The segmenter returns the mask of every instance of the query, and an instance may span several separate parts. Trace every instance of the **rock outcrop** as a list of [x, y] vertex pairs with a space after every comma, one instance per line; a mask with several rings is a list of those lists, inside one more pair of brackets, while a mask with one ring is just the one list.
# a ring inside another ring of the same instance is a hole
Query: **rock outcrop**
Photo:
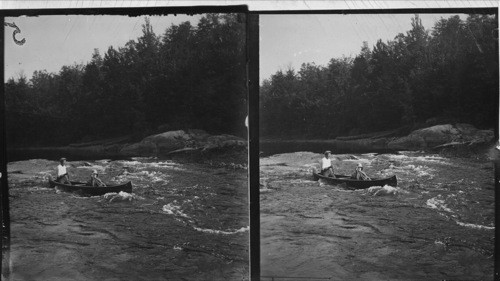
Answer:
[[387, 148], [395, 150], [409, 150], [435, 148], [456, 145], [464, 145], [483, 144], [491, 142], [494, 138], [494, 134], [492, 130], [479, 130], [473, 126], [468, 124], [457, 124], [453, 126], [449, 124], [438, 125], [414, 131], [407, 136], [394, 139], [387, 144]]
[[178, 130], [176, 131], [171, 131], [147, 137], [138, 143], [131, 144], [126, 146], [120, 151], [122, 155], [129, 156], [142, 156], [163, 155], [167, 155], [175, 153], [185, 153], [215, 151], [224, 151], [234, 149], [238, 150], [242, 149], [246, 149], [247, 143], [244, 139], [231, 135], [211, 135], [202, 130]]
[[463, 146], [472, 147], [476, 145], [489, 144], [494, 140], [494, 134], [493, 130], [480, 130], [469, 124], [442, 124], [416, 130], [405, 136], [394, 136], [395, 131], [390, 131], [356, 136], [344, 137], [328, 140], [263, 140], [260, 142], [262, 151], [266, 154], [283, 153], [297, 151], [307, 151], [322, 152], [327, 149], [333, 150], [336, 153], [354, 153], [377, 152], [412, 150], [419, 150], [438, 149], [446, 147], [450, 147]]
[[136, 143], [130, 143], [130, 138], [124, 138], [111, 142], [97, 141], [80, 144], [71, 144], [67, 146], [59, 147], [42, 147], [14, 148], [9, 150], [12, 159], [39, 158], [50, 158], [54, 155], [63, 155], [70, 158], [83, 158], [87, 159], [131, 157], [170, 156], [171, 155], [205, 153], [221, 153], [247, 150], [247, 140], [231, 135], [211, 135], [202, 130], [176, 130], [149, 136]]

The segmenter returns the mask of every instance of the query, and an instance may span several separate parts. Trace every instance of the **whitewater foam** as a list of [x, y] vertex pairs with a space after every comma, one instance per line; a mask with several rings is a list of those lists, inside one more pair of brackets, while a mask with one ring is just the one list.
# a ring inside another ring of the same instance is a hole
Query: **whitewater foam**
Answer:
[[381, 170], [378, 174], [385, 176], [385, 175], [394, 174], [394, 172], [407, 175], [416, 175], [419, 177], [426, 177], [429, 179], [433, 179], [434, 177], [434, 173], [436, 170], [423, 165], [417, 165], [417, 166], [412, 164], [401, 166], [396, 166], [392, 164], [390, 164], [390, 165], [387, 169]]
[[399, 152], [402, 154], [387, 154], [386, 156], [389, 160], [393, 160], [405, 162], [429, 162], [439, 164], [450, 164], [450, 162], [446, 158], [436, 155], [412, 155], [417, 153], [407, 152]]
[[368, 189], [367, 191], [374, 196], [394, 195], [395, 195], [401, 192], [401, 189], [387, 185], [382, 186], [373, 186], [369, 188]]
[[97, 198], [101, 198], [101, 196], [100, 195], [94, 196], [81, 196], [71, 195], [72, 198], [79, 199], [86, 199]]
[[217, 234], [229, 235], [249, 231], [250, 227], [248, 225], [247, 227], [243, 227], [239, 229], [232, 231], [226, 231], [210, 229], [206, 229], [195, 227], [193, 227], [195, 230], [206, 233]]
[[[445, 200], [439, 199], [436, 197], [432, 197], [434, 198], [431, 198], [426, 201], [426, 205], [433, 209], [435, 209], [445, 211], [451, 213], [453, 213], [454, 212], [450, 209], [448, 207], [445, 203]], [[439, 195], [438, 197], [440, 197]]]
[[353, 164], [352, 165], [360, 163], [365, 167], [371, 166], [372, 162], [376, 159], [357, 158], [355, 159], [342, 159], [342, 162], [353, 162]]
[[160, 172], [154, 171], [150, 172], [148, 171], [130, 172], [124, 171], [122, 174], [114, 177], [111, 180], [115, 182], [125, 182], [130, 181], [130, 179], [146, 180], [147, 181], [155, 183], [158, 182], [168, 182], [168, 177], [169, 179], [170, 175]]
[[186, 218], [190, 218], [189, 216], [181, 211], [181, 206], [175, 204], [178, 202], [175, 199], [174, 201], [162, 207], [162, 211], [169, 215], [175, 215], [180, 216]]
[[133, 160], [135, 161], [122, 160], [118, 160], [115, 162], [124, 166], [134, 166], [134, 165], [136, 166], [142, 164], [142, 162], [137, 161]]
[[96, 170], [100, 172], [98, 173], [103, 173], [105, 171], [105, 167], [104, 167], [100, 165], [97, 165], [93, 164], [95, 165], [85, 166], [79, 166], [75, 168], [80, 169], [90, 170], [89, 171], [89, 172], [93, 170]]
[[466, 227], [476, 229], [480, 229], [493, 230], [496, 228], [493, 226], [486, 226], [475, 224], [465, 223], [457, 221], [456, 222], [458, 225]]
[[125, 192], [123, 191], [118, 192], [120, 193], [113, 192], [104, 194], [103, 197], [105, 200], [109, 200], [110, 203], [116, 201], [128, 201], [139, 200], [143, 200], [144, 198], [134, 194]]

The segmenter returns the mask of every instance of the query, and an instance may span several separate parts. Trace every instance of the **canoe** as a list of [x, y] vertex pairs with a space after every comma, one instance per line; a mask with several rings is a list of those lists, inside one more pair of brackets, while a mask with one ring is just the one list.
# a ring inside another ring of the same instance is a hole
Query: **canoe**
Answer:
[[335, 175], [337, 178], [326, 177], [313, 171], [313, 176], [315, 181], [322, 179], [333, 185], [339, 185], [344, 184], [348, 187], [354, 189], [364, 189], [368, 188], [372, 186], [380, 186], [389, 185], [395, 187], [397, 186], [397, 179], [395, 175], [386, 178], [378, 179], [366, 180], [362, 180], [352, 179], [351, 176], [341, 175]]
[[99, 187], [89, 186], [85, 183], [73, 181], [71, 181], [72, 185], [69, 185], [53, 181], [54, 180], [49, 180], [49, 186], [52, 188], [56, 188], [68, 192], [77, 192], [81, 194], [95, 196], [102, 195], [108, 193], [114, 192], [118, 193], [121, 191], [131, 193], [132, 191], [132, 185], [130, 181], [124, 184], [116, 185], [111, 185], [103, 187]]

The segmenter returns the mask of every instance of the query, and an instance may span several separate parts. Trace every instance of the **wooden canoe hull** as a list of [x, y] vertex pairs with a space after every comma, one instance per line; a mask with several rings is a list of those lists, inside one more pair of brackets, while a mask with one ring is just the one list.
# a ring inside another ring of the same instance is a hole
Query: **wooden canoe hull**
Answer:
[[397, 179], [395, 175], [390, 177], [381, 179], [363, 180], [359, 180], [353, 179], [349, 176], [343, 175], [336, 175], [337, 178], [326, 177], [317, 173], [313, 172], [313, 176], [315, 181], [322, 179], [331, 184], [335, 185], [339, 185], [344, 184], [348, 187], [354, 189], [364, 189], [368, 188], [372, 186], [380, 186], [389, 185], [395, 187], [397, 186]]
[[56, 188], [63, 191], [70, 192], [75, 192], [86, 195], [94, 196], [103, 195], [107, 193], [111, 193], [114, 192], [118, 193], [121, 191], [131, 193], [132, 191], [132, 185], [130, 181], [124, 184], [118, 185], [114, 185], [102, 187], [97, 187], [89, 186], [85, 183], [71, 181], [72, 185], [63, 184], [49, 179], [49, 186], [52, 188]]

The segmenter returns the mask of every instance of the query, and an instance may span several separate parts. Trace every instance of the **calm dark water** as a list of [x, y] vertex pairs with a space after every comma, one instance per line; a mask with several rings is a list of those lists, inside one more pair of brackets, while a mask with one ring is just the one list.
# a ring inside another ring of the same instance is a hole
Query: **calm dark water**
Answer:
[[56, 150], [42, 149], [43, 150], [30, 149], [22, 150], [24, 149], [19, 149], [11, 150], [13, 149], [7, 151], [7, 162], [11, 162], [34, 159], [42, 159], [53, 160], [58, 161], [62, 157], [66, 157], [69, 161], [92, 160], [97, 160], [105, 158], [115, 160], [130, 160], [130, 157], [125, 157], [116, 153], [117, 154], [110, 153], [106, 155], [95, 153], [72, 152], [64, 151], [64, 152]]
[[377, 187], [365, 190], [352, 191], [320, 181], [313, 181], [311, 173], [314, 168], [318, 168], [322, 154], [307, 152], [293, 152], [261, 158], [260, 166], [262, 187], [260, 199], [261, 213], [261, 267], [263, 280], [284, 280], [301, 277], [297, 280], [321, 280], [313, 278], [329, 278], [336, 280], [434, 280], [450, 279], [471, 280], [491, 280], [493, 276], [495, 224], [495, 192], [493, 163], [472, 158], [448, 158], [437, 155], [414, 152], [402, 152], [398, 154], [337, 154], [333, 156], [336, 173], [350, 174], [358, 163], [362, 163], [368, 175], [381, 177], [394, 174], [398, 177], [398, 187]]
[[86, 180], [95, 168], [105, 182], [119, 182], [132, 181], [134, 192], [90, 197], [84, 197], [47, 188], [46, 176], [53, 172], [58, 161], [36, 159], [8, 163], [10, 200], [11, 234], [10, 264], [3, 268], [4, 280], [248, 280], [249, 229], [247, 171], [244, 167], [203, 164], [181, 164], [173, 161], [148, 158], [135, 158], [131, 160], [86, 160], [91, 166], [86, 166], [83, 161], [69, 161], [69, 171], [75, 180]]

